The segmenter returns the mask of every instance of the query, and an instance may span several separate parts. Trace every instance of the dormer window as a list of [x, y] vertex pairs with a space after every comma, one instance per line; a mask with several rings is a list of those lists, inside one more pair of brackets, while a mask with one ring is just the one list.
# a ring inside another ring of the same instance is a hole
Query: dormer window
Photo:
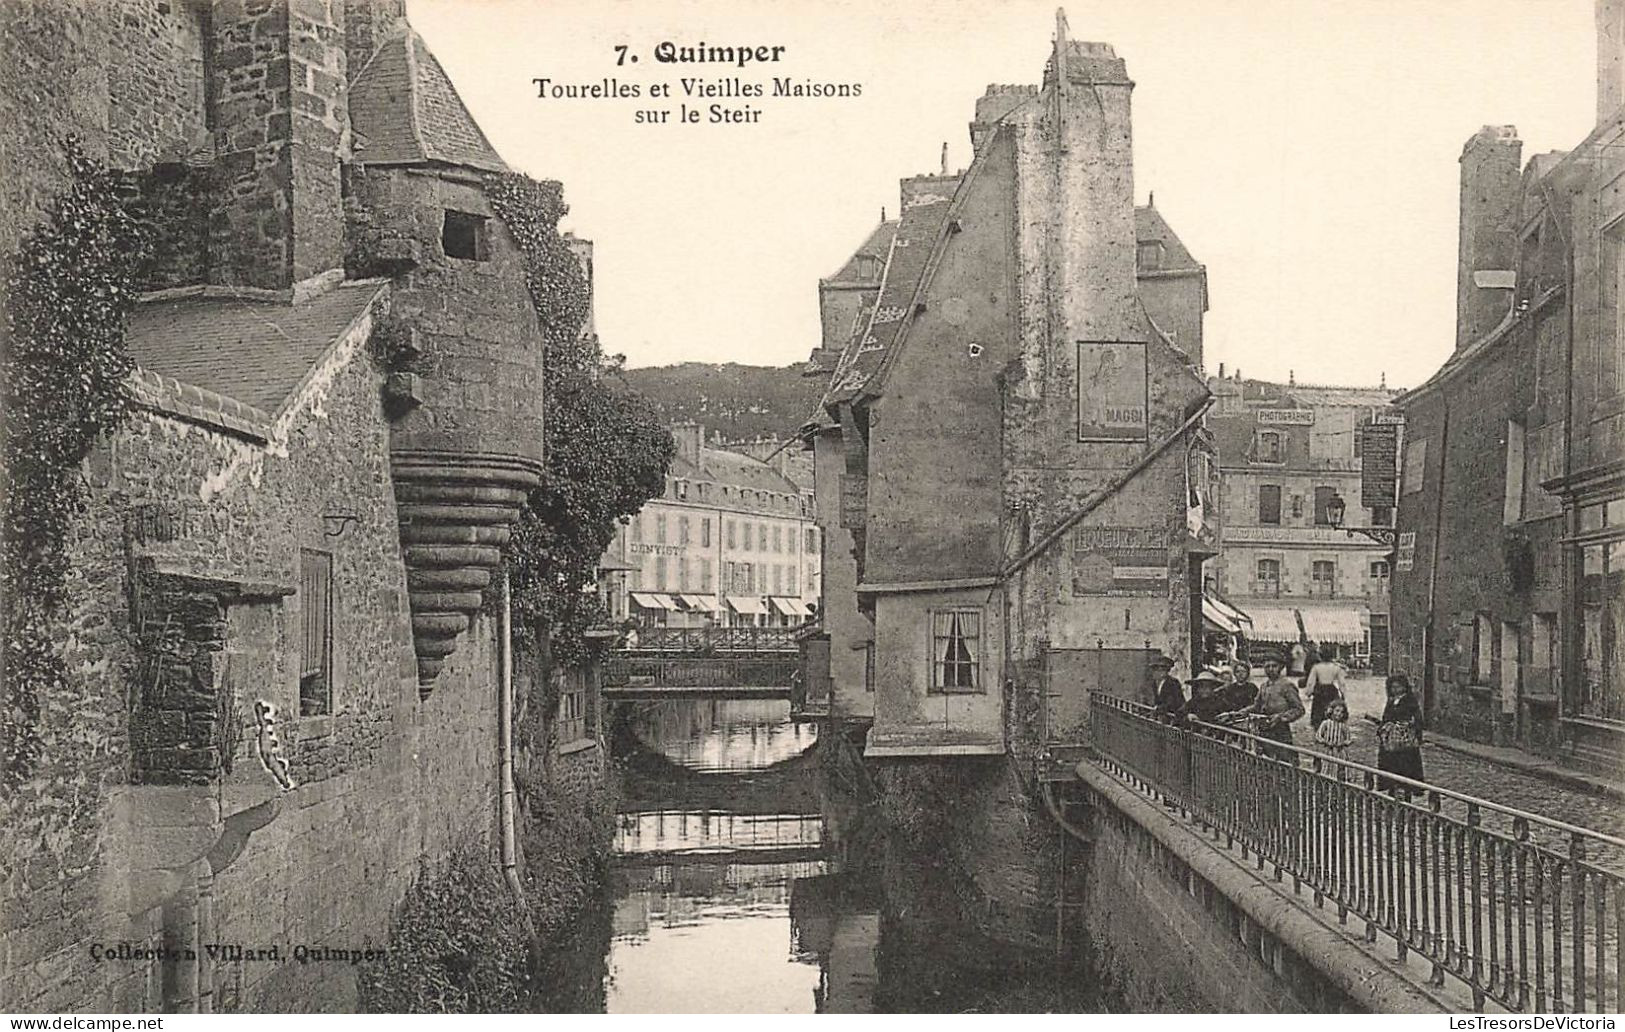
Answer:
[[442, 247], [446, 257], [484, 262], [488, 257], [486, 242], [486, 217], [447, 209], [444, 214], [442, 237]]
[[1159, 241], [1139, 241], [1137, 245], [1137, 260], [1138, 268], [1142, 271], [1153, 271], [1162, 268], [1164, 251], [1163, 244]]
[[688, 482], [685, 480], [678, 480], [676, 483], [676, 494], [678, 499], [686, 500], [688, 496]]

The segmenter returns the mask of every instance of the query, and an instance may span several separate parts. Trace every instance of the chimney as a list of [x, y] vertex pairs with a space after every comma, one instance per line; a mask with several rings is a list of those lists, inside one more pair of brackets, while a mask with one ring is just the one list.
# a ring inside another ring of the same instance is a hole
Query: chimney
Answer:
[[1514, 293], [1503, 286], [1479, 286], [1480, 282], [1505, 283], [1505, 277], [1481, 277], [1478, 273], [1514, 271], [1517, 248], [1517, 225], [1521, 193], [1521, 143], [1513, 126], [1484, 126], [1467, 141], [1461, 154], [1457, 310], [1457, 350], [1476, 340], [1495, 327], [1508, 311]]
[[701, 466], [701, 453], [704, 443], [704, 429], [700, 424], [690, 422], [673, 425], [671, 432], [676, 444], [676, 454], [695, 467]]
[[209, 48], [218, 185], [210, 213], [211, 283], [283, 290], [302, 280], [342, 266], [344, 221], [340, 176], [341, 153], [348, 133], [344, 0], [215, 0]]
[[1136, 273], [1136, 245], [1131, 118], [1131, 96], [1134, 84], [1127, 75], [1125, 63], [1108, 43], [1066, 40], [1064, 17], [1057, 16], [1057, 43], [1044, 76], [1045, 89], [1057, 88], [1061, 129], [1053, 159], [1059, 163], [1051, 262], [1057, 278], [1052, 294], [1058, 303], [1062, 340], [1136, 340], [1140, 331]]
[[1221, 361], [1218, 366], [1218, 378], [1222, 380], [1225, 378], [1225, 364]]
[[402, 29], [406, 19], [404, 0], [344, 0], [345, 8], [344, 38], [347, 55], [348, 78], [352, 80], [361, 72], [380, 44]]
[[959, 177], [950, 175], [937, 175], [924, 174], [900, 180], [900, 191], [901, 211], [905, 212], [911, 207], [923, 200], [938, 198], [951, 199], [957, 189]]
[[1030, 85], [1010, 85], [990, 84], [982, 97], [976, 101], [974, 117], [969, 127], [973, 151], [979, 151], [995, 124], [1017, 107], [1037, 97], [1038, 88]]
[[1597, 35], [1597, 119], [1599, 124], [1619, 110], [1625, 102], [1625, 0], [1595, 0], [1595, 19]]

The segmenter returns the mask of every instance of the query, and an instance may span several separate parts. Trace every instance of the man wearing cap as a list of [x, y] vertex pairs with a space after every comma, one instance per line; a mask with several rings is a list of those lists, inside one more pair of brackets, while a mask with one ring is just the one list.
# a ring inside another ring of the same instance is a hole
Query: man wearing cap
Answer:
[[1229, 708], [1226, 700], [1218, 690], [1222, 682], [1220, 677], [1213, 670], [1205, 669], [1196, 674], [1190, 681], [1192, 696], [1179, 713], [1180, 720], [1192, 719], [1206, 723], [1213, 723], [1218, 716]]
[[1165, 655], [1158, 654], [1151, 659], [1149, 666], [1153, 684], [1153, 705], [1158, 717], [1166, 719], [1171, 718], [1182, 709], [1186, 702], [1181, 682], [1170, 674], [1174, 663]]

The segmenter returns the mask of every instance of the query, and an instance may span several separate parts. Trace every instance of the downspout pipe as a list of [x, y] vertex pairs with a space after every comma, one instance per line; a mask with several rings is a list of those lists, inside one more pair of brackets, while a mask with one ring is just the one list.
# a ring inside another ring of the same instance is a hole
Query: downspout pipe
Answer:
[[511, 589], [508, 571], [502, 572], [499, 656], [500, 679], [498, 704], [499, 732], [499, 795], [500, 859], [504, 877], [516, 901], [523, 904], [525, 895], [519, 878], [515, 826], [516, 796], [513, 769], [513, 685]]

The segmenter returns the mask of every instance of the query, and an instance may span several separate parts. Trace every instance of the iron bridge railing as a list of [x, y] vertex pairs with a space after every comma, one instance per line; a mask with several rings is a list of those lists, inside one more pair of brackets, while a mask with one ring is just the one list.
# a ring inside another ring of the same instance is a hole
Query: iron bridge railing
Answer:
[[1150, 707], [1091, 692], [1090, 734], [1094, 763], [1183, 810], [1231, 847], [1313, 892], [1316, 905], [1333, 904], [1341, 921], [1351, 914], [1366, 921], [1365, 939], [1391, 938], [1399, 961], [1412, 951], [1431, 962], [1434, 985], [1450, 977], [1465, 983], [1480, 1010], [1486, 998], [1513, 1010], [1596, 1012], [1625, 1009], [1625, 953], [1618, 948], [1625, 921], [1625, 840], [1241, 732], [1196, 722], [1185, 728], [1157, 720]]
[[799, 658], [794, 654], [785, 655], [672, 657], [617, 654], [604, 663], [602, 685], [607, 688], [781, 687], [789, 690], [800, 668]]
[[733, 628], [711, 627], [682, 628], [655, 627], [637, 629], [635, 643], [626, 646], [627, 651], [636, 652], [664, 651], [670, 652], [745, 651], [764, 651], [779, 650], [795, 652], [798, 647], [795, 635], [799, 628], [737, 627]]

